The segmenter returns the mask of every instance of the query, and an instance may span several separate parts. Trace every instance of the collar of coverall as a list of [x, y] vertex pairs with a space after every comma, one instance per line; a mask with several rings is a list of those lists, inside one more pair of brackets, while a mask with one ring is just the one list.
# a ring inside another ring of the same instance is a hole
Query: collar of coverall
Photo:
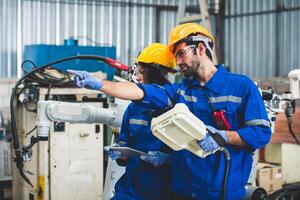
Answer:
[[[212, 77], [203, 87], [208, 89], [211, 90], [216, 93], [220, 93], [224, 85], [224, 82], [227, 81], [228, 73], [223, 64], [219, 64], [221, 65], [216, 65], [217, 69], [218, 69], [216, 72]], [[189, 87], [202, 87], [200, 84], [200, 83], [196, 77], [193, 77], [189, 85]]]

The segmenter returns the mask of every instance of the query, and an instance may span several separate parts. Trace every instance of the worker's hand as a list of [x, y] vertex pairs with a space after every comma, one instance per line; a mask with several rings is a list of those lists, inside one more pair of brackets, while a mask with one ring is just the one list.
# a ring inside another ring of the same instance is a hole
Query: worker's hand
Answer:
[[75, 85], [79, 87], [83, 88], [83, 87], [88, 89], [99, 90], [101, 89], [103, 85], [103, 81], [99, 79], [94, 78], [93, 76], [86, 71], [70, 70], [66, 70], [70, 73], [75, 75], [74, 78]]
[[112, 160], [116, 160], [122, 158], [123, 156], [121, 151], [114, 150], [110, 150], [107, 152], [109, 156]]
[[149, 150], [148, 155], [144, 156], [145, 155], [140, 156], [140, 160], [141, 159], [152, 164], [155, 167], [157, 167], [171, 162], [172, 158], [172, 156], [168, 154], [160, 152], [161, 151], [150, 151]]
[[[204, 151], [213, 152], [219, 149], [220, 147], [212, 137], [209, 133], [207, 133], [204, 139], [200, 141], [198, 141], [198, 144]], [[207, 129], [214, 133], [218, 134], [224, 139], [226, 143], [228, 142], [227, 135], [225, 130], [220, 130], [213, 128], [215, 127], [210, 126], [206, 126]]]

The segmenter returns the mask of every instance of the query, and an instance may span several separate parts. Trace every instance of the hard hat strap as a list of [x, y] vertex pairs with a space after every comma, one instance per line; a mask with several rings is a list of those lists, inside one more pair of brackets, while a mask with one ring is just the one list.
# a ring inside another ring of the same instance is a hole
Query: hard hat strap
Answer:
[[196, 35], [190, 35], [187, 37], [187, 41], [198, 42], [203, 42], [208, 50], [209, 50], [212, 56], [213, 53], [211, 46], [210, 48], [209, 42], [213, 42], [210, 39], [202, 35], [198, 34]]

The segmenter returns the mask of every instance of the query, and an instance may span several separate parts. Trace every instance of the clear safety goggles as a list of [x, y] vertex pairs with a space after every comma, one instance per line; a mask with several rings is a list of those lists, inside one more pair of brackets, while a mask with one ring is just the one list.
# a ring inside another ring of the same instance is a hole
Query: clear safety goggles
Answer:
[[173, 55], [175, 55], [175, 59], [178, 60], [184, 58], [184, 57], [192, 52], [196, 46], [197, 45], [189, 45], [185, 47], [178, 51]]
[[[209, 44], [209, 43], [213, 41], [212, 40], [202, 35], [198, 34], [199, 35], [195, 35], [189, 36], [182, 41], [189, 42], [202, 42], [205, 44], [206, 50], [207, 48], [210, 52], [212, 56], [213, 54], [213, 53], [212, 49]], [[181, 57], [176, 58], [178, 57], [175, 56], [179, 53], [179, 51], [174, 54], [176, 59], [176, 60], [184, 57], [185, 55]], [[189, 45], [182, 49], [182, 50], [186, 48], [189, 49], [188, 47], [194, 45]]]

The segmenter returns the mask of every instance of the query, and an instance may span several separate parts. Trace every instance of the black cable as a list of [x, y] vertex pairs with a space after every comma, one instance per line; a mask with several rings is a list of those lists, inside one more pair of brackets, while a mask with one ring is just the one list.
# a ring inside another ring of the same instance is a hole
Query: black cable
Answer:
[[206, 129], [208, 134], [210, 135], [221, 148], [217, 151], [223, 152], [224, 155], [226, 160], [225, 167], [225, 171], [222, 184], [221, 199], [221, 200], [225, 200], [226, 199], [227, 183], [228, 176], [229, 172], [230, 164], [230, 155], [229, 151], [225, 148], [226, 144], [226, 142], [222, 136], [217, 133], [215, 133], [208, 129]]
[[58, 78], [50, 74], [43, 72], [43, 74], [46, 78], [46, 79], [50, 80], [53, 79], [57, 81], [63, 81], [65, 79], [69, 79], [70, 77], [68, 73], [66, 73], [63, 71], [59, 69], [54, 68], [56, 69], [55, 70], [63, 74], [65, 76], [61, 78]]
[[51, 88], [52, 87], [50, 83], [49, 85], [46, 96], [46, 100], [50, 100], [49, 99]]
[[291, 134], [298, 145], [300, 145], [299, 141], [296, 136], [292, 128], [292, 119], [290, 118], [288, 118], [288, 127]]
[[25, 138], [26, 137], [33, 132], [33, 131], [37, 129], [37, 126], [34, 127], [34, 128], [27, 133], [25, 134]]
[[23, 61], [23, 62], [21, 66], [22, 70], [24, 70], [22, 71], [26, 73], [29, 71], [26, 71], [24, 65], [25, 67], [26, 62], [27, 63], [33, 64], [31, 65], [35, 68], [37, 68], [36, 64], [32, 61], [30, 60], [27, 60]]
[[224, 200], [226, 199], [226, 197], [227, 183], [229, 171], [230, 161], [230, 154], [228, 150], [224, 147], [221, 147], [221, 149], [219, 151], [223, 152], [224, 155], [226, 160], [225, 165], [225, 171], [222, 184], [222, 191], [221, 195], [222, 193], [221, 199]]
[[64, 74], [64, 76], [60, 78], [58, 78], [48, 73], [46, 69], [43, 69], [31, 75], [27, 78], [27, 81], [34, 82], [36, 82], [43, 86], [44, 84], [45, 86], [52, 85], [57, 87], [66, 86], [67, 86], [73, 83], [73, 82], [70, 77], [70, 75], [66, 75], [66, 74], [67, 73], [57, 69], [52, 69], [62, 74]]
[[[40, 84], [41, 85], [47, 85], [51, 84], [53, 86], [57, 87], [68, 86], [73, 85], [73, 82], [70, 77], [70, 74], [65, 72], [59, 69], [54, 68], [50, 68], [64, 75], [62, 78], [58, 78], [50, 73], [46, 71], [46, 68], [56, 64], [60, 62], [64, 62], [69, 60], [78, 59], [89, 59], [96, 60], [108, 63], [107, 58], [99, 56], [89, 55], [83, 55], [81, 56], [77, 56], [71, 57], [64, 59], [58, 60], [47, 64], [41, 67], [35, 67], [35, 73], [31, 73], [32, 72], [31, 70], [30, 75], [27, 76], [26, 80], [32, 82], [36, 82]], [[29, 62], [31, 61], [27, 61], [25, 62]]]
[[31, 141], [29, 145], [27, 146], [23, 146], [22, 150], [24, 151], [22, 152], [26, 152], [30, 151], [31, 148], [38, 142], [39, 142], [40, 138], [38, 137], [36, 137], [32, 136], [31, 139]]
[[20, 89], [19, 93], [18, 93], [15, 95], [19, 97], [22, 92], [26, 89], [25, 85], [24, 87]]
[[23, 171], [23, 161], [22, 154], [20, 148], [16, 125], [15, 119], [14, 108], [15, 104], [14, 101], [16, 93], [17, 87], [22, 83], [23, 79], [20, 79], [16, 84], [14, 88], [13, 89], [10, 99], [10, 104], [11, 122], [11, 127], [13, 143], [14, 153], [15, 151], [15, 156], [14, 161], [16, 162], [16, 166], [18, 169], [22, 178], [31, 186], [33, 187], [32, 183], [31, 182], [26, 176]]
[[208, 93], [206, 89], [205, 92], [205, 93], [208, 100], [209, 105], [211, 108], [213, 112], [217, 111], [213, 105], [213, 103], [211, 101], [210, 96], [209, 98]]
[[298, 182], [297, 184], [293, 184], [289, 186], [283, 188], [271, 194], [267, 197], [267, 200], [299, 200], [300, 198], [300, 185]]
[[300, 145], [299, 141], [296, 136], [292, 129], [292, 118], [293, 114], [295, 111], [295, 101], [292, 101], [288, 99], [283, 99], [286, 100], [287, 100], [286, 107], [284, 111], [285, 111], [285, 115], [287, 119], [288, 123], [288, 127], [291, 134], [298, 145]]

